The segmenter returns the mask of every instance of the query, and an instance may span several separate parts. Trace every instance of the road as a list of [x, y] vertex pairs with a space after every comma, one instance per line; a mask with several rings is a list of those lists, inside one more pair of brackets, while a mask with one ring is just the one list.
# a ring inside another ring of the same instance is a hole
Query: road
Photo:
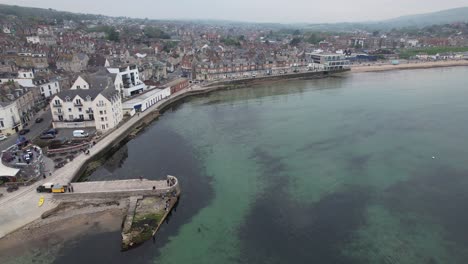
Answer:
[[[42, 110], [35, 115], [29, 123], [28, 129], [31, 131], [24, 136], [29, 139], [33, 139], [39, 136], [40, 134], [51, 126], [51, 123], [52, 117], [49, 109], [47, 107], [46, 111]], [[5, 140], [1, 142], [0, 143], [0, 150], [4, 150], [11, 146], [15, 144], [19, 134], [15, 134], [10, 136]], [[40, 123], [35, 123], [35, 119], [39, 117], [42, 117], [44, 120]]]

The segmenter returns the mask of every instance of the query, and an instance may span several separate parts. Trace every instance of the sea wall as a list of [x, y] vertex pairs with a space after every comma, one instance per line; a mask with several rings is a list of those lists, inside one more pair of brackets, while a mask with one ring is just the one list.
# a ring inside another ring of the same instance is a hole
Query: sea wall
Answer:
[[221, 85], [239, 85], [254, 84], [257, 82], [272, 81], [292, 79], [320, 78], [330, 76], [328, 75], [335, 74], [350, 71], [350, 69], [341, 69], [343, 70], [323, 71], [312, 71], [293, 73], [278, 75], [264, 76], [252, 78], [247, 78], [231, 80], [213, 82], [206, 87]]
[[[165, 194], [169, 194], [175, 191], [177, 195], [180, 195], [181, 190], [178, 179], [173, 176], [168, 176], [169, 179], [174, 179], [173, 185], [164, 188], [148, 189], [119, 190], [113, 191], [113, 190], [86, 192], [78, 192], [54, 193], [53, 196], [54, 199], [60, 202], [67, 201], [88, 200], [105, 199], [119, 199], [134, 196], [159, 196]], [[91, 181], [86, 183], [92, 183]]]

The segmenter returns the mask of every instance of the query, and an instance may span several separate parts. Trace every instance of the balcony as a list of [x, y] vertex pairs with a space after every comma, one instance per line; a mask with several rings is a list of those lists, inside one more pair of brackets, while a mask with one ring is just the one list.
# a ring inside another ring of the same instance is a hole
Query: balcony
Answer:
[[62, 107], [62, 104], [53, 104], [53, 107]]

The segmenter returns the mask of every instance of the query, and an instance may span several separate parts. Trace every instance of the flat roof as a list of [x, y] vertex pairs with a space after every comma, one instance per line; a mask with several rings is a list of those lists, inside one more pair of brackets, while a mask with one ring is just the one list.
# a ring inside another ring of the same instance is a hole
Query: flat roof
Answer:
[[167, 87], [165, 87], [161, 89], [157, 88], [154, 89], [144, 93], [134, 98], [127, 101], [123, 102], [123, 105], [133, 105], [138, 104], [147, 99], [151, 97], [165, 89], [167, 89]]

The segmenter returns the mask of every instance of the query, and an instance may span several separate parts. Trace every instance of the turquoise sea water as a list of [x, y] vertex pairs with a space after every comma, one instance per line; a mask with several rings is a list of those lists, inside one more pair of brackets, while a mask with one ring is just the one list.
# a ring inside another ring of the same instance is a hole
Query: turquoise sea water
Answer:
[[83, 237], [66, 243], [59, 251], [45, 257], [51, 263], [135, 263], [464, 263], [468, 262], [468, 214], [465, 209], [468, 199], [468, 96], [467, 67], [375, 73], [346, 74], [326, 79], [275, 83], [235, 90], [217, 92], [203, 97], [192, 98], [168, 111], [134, 140], [129, 142], [90, 176], [90, 180], [134, 178], [141, 175], [147, 178], [158, 179], [170, 174], [178, 176], [182, 184], [183, 196], [177, 209], [158, 235], [157, 243], [149, 242], [129, 252], [119, 253], [119, 233], [106, 233]]

